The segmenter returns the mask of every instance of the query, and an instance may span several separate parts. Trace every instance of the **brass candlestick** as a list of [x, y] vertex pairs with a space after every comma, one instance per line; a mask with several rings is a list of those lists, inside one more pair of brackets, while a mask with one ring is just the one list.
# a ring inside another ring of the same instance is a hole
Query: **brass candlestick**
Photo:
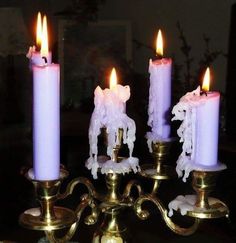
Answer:
[[[141, 174], [146, 177], [154, 180], [153, 189], [151, 193], [143, 193], [142, 185], [136, 180], [132, 180], [128, 182], [123, 193], [120, 193], [120, 182], [123, 175], [112, 171], [106, 174], [105, 178], [107, 190], [104, 195], [97, 193], [93, 185], [88, 179], [81, 177], [76, 178], [69, 183], [64, 193], [59, 192], [62, 181], [68, 174], [65, 170], [61, 170], [60, 180], [50, 181], [39, 181], [35, 180], [27, 174], [27, 178], [31, 180], [34, 184], [37, 197], [40, 203], [40, 208], [26, 210], [20, 217], [20, 224], [27, 228], [37, 230], [43, 230], [51, 243], [64, 243], [70, 240], [73, 236], [78, 227], [81, 216], [85, 208], [89, 207], [92, 211], [85, 219], [86, 225], [91, 225], [96, 223], [100, 215], [103, 217], [103, 221], [97, 228], [93, 236], [93, 243], [113, 242], [118, 243], [128, 243], [129, 239], [126, 226], [120, 220], [120, 216], [125, 208], [133, 209], [136, 214], [140, 219], [144, 220], [148, 218], [150, 213], [142, 208], [144, 202], [148, 201], [153, 203], [159, 211], [166, 225], [174, 232], [181, 235], [189, 235], [194, 233], [198, 228], [200, 221], [206, 218], [210, 219], [214, 218], [227, 216], [229, 212], [227, 206], [218, 200], [207, 196], [213, 189], [217, 172], [209, 172], [193, 171], [193, 187], [197, 193], [197, 198], [194, 210], [187, 212], [187, 216], [192, 217], [194, 222], [188, 227], [184, 228], [174, 223], [168, 215], [168, 211], [156, 194], [160, 181], [170, 179], [175, 173], [162, 163], [168, 155], [170, 143], [158, 142], [160, 143], [153, 143], [153, 153], [155, 160], [155, 165], [142, 170]], [[83, 195], [80, 199], [78, 205], [74, 211], [66, 208], [54, 206], [57, 200], [62, 200], [74, 192], [74, 188], [80, 184], [85, 185], [89, 193]], [[119, 129], [118, 140], [113, 149], [111, 158], [113, 162], [119, 163], [122, 158], [119, 157], [119, 151], [122, 145], [122, 136], [123, 130]], [[69, 228], [63, 237], [57, 237], [57, 231], [63, 228]], [[134, 187], [139, 194], [136, 199], [131, 196]], [[150, 168], [156, 172], [148, 173]]]
[[30, 229], [47, 231], [48, 230], [56, 230], [64, 228], [69, 227], [74, 224], [77, 220], [76, 214], [71, 210], [66, 208], [60, 207], [56, 207], [55, 203], [58, 199], [61, 183], [69, 174], [64, 170], [60, 170], [60, 178], [57, 180], [44, 181], [40, 181], [33, 179], [27, 172], [26, 177], [31, 180], [34, 186], [37, 198], [40, 204], [40, 208], [33, 208], [26, 211], [21, 215], [19, 220], [21, 225], [25, 227]]
[[176, 177], [176, 173], [174, 168], [170, 166], [165, 164], [166, 161], [169, 154], [169, 151], [173, 141], [171, 138], [169, 141], [162, 141], [152, 142], [151, 147], [152, 145], [152, 155], [154, 159], [154, 164], [145, 164], [141, 166], [141, 170], [140, 172], [141, 176], [154, 180], [153, 185], [152, 192], [150, 193], [154, 194], [157, 193], [158, 189], [162, 180], [168, 180]]
[[209, 195], [213, 190], [216, 184], [216, 179], [219, 173], [219, 171], [193, 171], [192, 176], [193, 177], [192, 182], [192, 186], [193, 188], [196, 192], [196, 201], [195, 205], [194, 210], [190, 211], [188, 211], [187, 215], [193, 217], [203, 219], [219, 218], [220, 217], [228, 216], [229, 212], [229, 210], [227, 206], [222, 202], [218, 199], [211, 197], [209, 197]]

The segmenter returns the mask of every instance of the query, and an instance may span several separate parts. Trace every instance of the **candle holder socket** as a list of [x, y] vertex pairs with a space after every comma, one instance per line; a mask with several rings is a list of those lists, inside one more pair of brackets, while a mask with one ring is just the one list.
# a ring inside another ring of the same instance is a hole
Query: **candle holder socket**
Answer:
[[56, 230], [71, 226], [72, 224], [76, 222], [77, 218], [75, 213], [71, 210], [63, 207], [56, 207], [55, 203], [58, 199], [61, 183], [69, 174], [64, 170], [60, 170], [60, 178], [57, 180], [48, 180], [42, 181], [36, 180], [29, 176], [29, 173], [25, 174], [27, 178], [32, 181], [35, 189], [37, 199], [40, 204], [40, 208], [32, 208], [27, 210], [22, 214], [20, 216], [19, 221], [21, 225], [29, 229], [40, 230], [46, 231], [49, 230]]
[[227, 206], [222, 202], [218, 199], [211, 197], [209, 197], [209, 194], [213, 191], [216, 184], [216, 179], [218, 175], [219, 171], [193, 171], [192, 176], [192, 186], [193, 188], [196, 192], [196, 201], [195, 206], [193, 211], [188, 211], [187, 215], [192, 217], [204, 219], [217, 218], [228, 216], [229, 212], [229, 210]]
[[[119, 152], [123, 144], [123, 130], [122, 128], [118, 128], [118, 130], [116, 136], [116, 144], [112, 149], [112, 153], [111, 157], [112, 161], [117, 162], [119, 162], [118, 157]], [[102, 128], [102, 132], [101, 132], [104, 138], [105, 142], [105, 143], [108, 147], [108, 133], [107, 128]]]
[[152, 193], [156, 193], [159, 187], [161, 181], [166, 180], [168, 180], [176, 177], [177, 176], [174, 168], [168, 165], [164, 164], [168, 157], [170, 148], [173, 142], [173, 140], [169, 140], [171, 141], [162, 141], [152, 142], [151, 147], [152, 145], [152, 155], [154, 159], [154, 164], [145, 164], [141, 166], [141, 170], [140, 172], [141, 176], [151, 179], [154, 181], [152, 192]]

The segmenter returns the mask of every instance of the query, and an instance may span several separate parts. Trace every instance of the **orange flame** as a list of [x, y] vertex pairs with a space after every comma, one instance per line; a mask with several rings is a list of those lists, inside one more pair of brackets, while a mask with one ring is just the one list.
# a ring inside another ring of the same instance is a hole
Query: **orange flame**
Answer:
[[42, 21], [41, 14], [42, 13], [38, 12], [37, 19], [36, 35], [36, 43], [37, 47], [40, 47], [41, 46], [42, 38]]
[[114, 89], [116, 87], [117, 83], [117, 76], [115, 68], [113, 66], [110, 76], [110, 89]]
[[206, 92], [209, 91], [210, 81], [210, 70], [209, 66], [206, 70], [205, 74], [204, 75], [202, 87], [202, 90]]
[[42, 38], [41, 49], [40, 53], [41, 51], [41, 56], [47, 56], [48, 54], [48, 38], [47, 23], [47, 19], [45, 15], [43, 18], [42, 33]]
[[156, 54], [162, 56], [163, 56], [163, 42], [162, 33], [160, 29], [159, 30], [157, 35], [156, 44]]

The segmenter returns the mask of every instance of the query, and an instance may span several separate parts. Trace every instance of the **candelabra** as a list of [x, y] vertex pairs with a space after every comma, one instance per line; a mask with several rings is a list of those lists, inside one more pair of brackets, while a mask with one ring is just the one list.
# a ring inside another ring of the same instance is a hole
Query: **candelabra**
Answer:
[[[150, 213], [141, 207], [146, 200], [152, 202], [160, 212], [163, 219], [167, 226], [174, 232], [180, 235], [189, 235], [194, 233], [197, 229], [199, 224], [202, 219], [212, 219], [227, 216], [230, 212], [224, 203], [217, 199], [209, 197], [209, 193], [214, 189], [215, 181], [217, 175], [219, 171], [192, 171], [192, 186], [196, 192], [191, 208], [187, 210], [186, 215], [193, 218], [193, 224], [186, 228], [177, 225], [168, 214], [169, 210], [164, 206], [157, 194], [160, 182], [176, 176], [172, 168], [168, 167], [165, 162], [170, 147], [173, 141], [152, 143], [154, 164], [144, 165], [139, 172], [140, 176], [153, 180], [153, 187], [151, 193], [145, 193], [139, 181], [135, 180], [129, 181], [121, 195], [120, 190], [120, 181], [124, 175], [111, 171], [105, 175], [107, 191], [103, 196], [96, 191], [93, 185], [88, 179], [81, 177], [73, 179], [68, 185], [64, 193], [60, 193], [60, 186], [63, 180], [69, 174], [61, 168], [60, 179], [51, 181], [39, 181], [35, 180], [32, 171], [27, 171], [26, 177], [31, 180], [35, 188], [37, 198], [40, 203], [40, 207], [27, 210], [20, 215], [19, 221], [22, 226], [31, 229], [44, 231], [47, 237], [50, 242], [61, 243], [69, 241], [73, 236], [78, 227], [81, 216], [85, 208], [89, 207], [92, 211], [85, 219], [85, 224], [90, 225], [95, 224], [100, 216], [103, 215], [103, 219], [102, 223], [94, 234], [92, 243], [105, 243], [109, 242], [120, 243], [125, 243], [129, 242], [126, 226], [120, 223], [120, 216], [125, 208], [132, 209], [139, 219], [143, 220], [147, 219]], [[64, 199], [68, 196], [73, 193], [75, 187], [80, 184], [86, 185], [88, 193], [82, 196], [75, 210], [55, 206], [56, 201]], [[122, 134], [123, 130], [119, 129], [118, 141], [116, 146], [113, 146], [112, 161], [116, 163], [120, 162], [119, 152], [122, 142]], [[63, 237], [57, 238], [57, 230], [67, 228], [68, 230]], [[131, 194], [132, 188], [136, 188], [138, 195], [135, 199]]]

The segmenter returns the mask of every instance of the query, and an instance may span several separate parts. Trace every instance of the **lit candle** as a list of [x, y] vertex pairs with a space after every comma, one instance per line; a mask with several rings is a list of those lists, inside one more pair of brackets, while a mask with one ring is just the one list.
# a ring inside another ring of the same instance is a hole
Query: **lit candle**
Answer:
[[195, 169], [202, 170], [217, 170], [220, 164], [218, 164], [218, 140], [219, 118], [219, 114], [220, 92], [209, 92], [210, 74], [209, 68], [205, 72], [202, 90], [200, 88], [188, 93], [181, 98], [178, 104], [174, 107], [172, 112], [174, 116], [173, 120], [181, 120], [183, 121], [177, 132], [181, 139], [180, 140], [183, 144], [183, 150], [177, 162], [177, 166], [176, 168], [179, 176], [182, 176], [182, 172], [185, 171], [184, 181], [187, 178], [190, 172]]
[[163, 58], [163, 42], [161, 32], [159, 29], [157, 37], [156, 50], [157, 54], [160, 58], [156, 59], [154, 61], [150, 59], [149, 65], [150, 81], [149, 95], [149, 99], [148, 116], [149, 114], [148, 124], [151, 128], [151, 132], [147, 132], [147, 137], [149, 141], [160, 141], [168, 139], [170, 135], [170, 120], [169, 122], [170, 117], [171, 97], [171, 74], [172, 60], [169, 58]]
[[[60, 162], [60, 100], [59, 96], [60, 92], [60, 79], [59, 74], [60, 72], [58, 64], [50, 64], [44, 61], [44, 65], [39, 64], [32, 66], [33, 72], [33, 138], [34, 160], [34, 175], [36, 180], [54, 180], [59, 178]], [[48, 45], [43, 42], [47, 42], [47, 27], [43, 27], [44, 30], [42, 34], [41, 53], [46, 56], [48, 52]]]
[[[94, 93], [95, 95], [94, 100], [95, 106], [90, 122], [89, 133], [90, 153], [90, 157], [88, 161], [87, 167], [92, 170], [93, 177], [97, 179], [97, 171], [99, 167], [98, 158], [97, 159], [98, 151], [97, 145], [98, 141], [98, 136], [101, 132], [101, 128], [106, 128], [108, 135], [107, 155], [112, 159], [112, 152], [118, 141], [118, 130], [123, 128], [123, 143], [128, 145], [129, 151], [129, 156], [131, 159], [134, 145], [136, 128], [135, 123], [132, 119], [127, 116], [126, 111], [126, 102], [130, 97], [130, 87], [117, 84], [117, 78], [115, 69], [113, 68], [110, 78], [110, 88], [102, 90], [99, 86], [96, 88]], [[123, 170], [126, 170], [125, 165]], [[111, 167], [113, 170], [113, 164]]]
[[200, 103], [204, 103], [203, 105], [199, 105], [196, 110], [196, 117], [197, 117], [196, 121], [195, 140], [196, 148], [194, 151], [194, 161], [198, 164], [207, 166], [211, 166], [215, 165], [218, 161], [218, 141], [219, 119], [219, 114], [220, 92], [209, 92], [210, 78], [210, 71], [208, 67], [204, 76], [202, 88], [203, 93], [199, 96], [201, 100]]
[[[43, 23], [42, 20], [41, 14], [39, 11], [37, 16], [36, 35], [36, 46], [29, 47], [29, 50], [26, 56], [30, 59], [30, 64], [33, 65], [44, 65], [45, 63], [45, 59], [48, 64], [51, 64], [52, 60], [52, 55], [50, 51], [49, 51], [46, 53], [42, 53], [42, 51], [37, 51], [39, 50], [43, 50], [47, 49], [45, 47], [41, 48], [42, 42], [42, 36], [48, 35], [47, 34], [47, 20], [45, 15], [43, 18]], [[46, 44], [45, 42], [44, 45], [48, 45], [48, 40]], [[48, 36], [45, 38], [48, 39]]]

